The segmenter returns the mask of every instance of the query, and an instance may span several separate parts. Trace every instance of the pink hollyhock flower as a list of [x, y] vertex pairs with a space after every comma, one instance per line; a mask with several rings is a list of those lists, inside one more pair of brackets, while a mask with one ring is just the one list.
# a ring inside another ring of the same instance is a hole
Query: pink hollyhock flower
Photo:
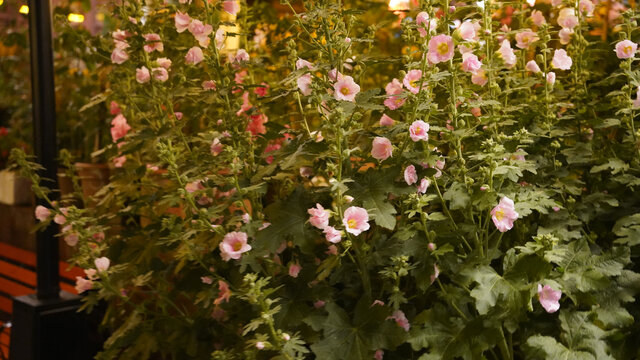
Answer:
[[481, 109], [478, 107], [474, 107], [470, 109], [471, 114], [475, 117], [480, 117], [482, 114]]
[[382, 137], [375, 137], [372, 143], [372, 147], [371, 154], [374, 158], [378, 160], [383, 161], [392, 156], [393, 147], [389, 139]]
[[229, 302], [230, 296], [231, 296], [231, 292], [228, 285], [225, 281], [219, 280], [218, 279], [218, 283], [219, 293], [217, 297], [214, 301], [214, 305], [218, 305], [222, 303], [223, 302]]
[[430, 281], [432, 285], [439, 276], [440, 272], [440, 271], [437, 265], [438, 264], [434, 264], [434, 272], [431, 276], [430, 274]]
[[141, 68], [136, 69], [136, 81], [141, 84], [149, 82], [151, 77], [150, 78], [150, 73], [148, 69], [144, 66]]
[[414, 165], [410, 165], [405, 169], [404, 174], [404, 179], [407, 184], [407, 185], [411, 185], [417, 182], [418, 178], [415, 167]]
[[430, 184], [430, 180], [423, 178], [420, 183], [417, 187], [417, 192], [421, 194], [427, 193], [426, 192]]
[[637, 50], [638, 45], [630, 40], [624, 40], [617, 43], [615, 47], [615, 51], [618, 58], [621, 59], [633, 58]]
[[41, 205], [38, 205], [35, 210], [35, 216], [40, 222], [44, 221], [51, 215], [51, 211], [47, 208]]
[[548, 84], [552, 86], [555, 84], [556, 78], [556, 74], [553, 72], [549, 72], [546, 76], [546, 80]]
[[527, 4], [531, 7], [535, 7], [534, 6], [536, 2], [536, 0], [526, 0]]
[[263, 82], [260, 86], [259, 86], [254, 89], [254, 93], [259, 97], [265, 97], [268, 93], [269, 85]]
[[525, 67], [526, 70], [535, 73], [539, 73], [541, 70], [537, 63], [533, 60], [532, 60], [528, 62], [527, 63]]
[[559, 35], [560, 43], [563, 45], [568, 45], [571, 39], [571, 35], [572, 35], [574, 31], [572, 29], [564, 28], [560, 30], [558, 34]]
[[131, 128], [128, 124], [126, 119], [121, 113], [113, 119], [111, 123], [112, 127], [111, 128], [111, 135], [114, 143], [125, 136]]
[[544, 287], [540, 284], [538, 284], [538, 295], [540, 303], [543, 307], [547, 313], [553, 313], [557, 311], [560, 307], [559, 301], [561, 297], [562, 293], [560, 290], [553, 290], [549, 285], [545, 285]]
[[577, 17], [573, 8], [564, 8], [560, 10], [557, 21], [558, 25], [564, 28], [572, 29], [577, 26], [579, 21]]
[[410, 137], [414, 142], [420, 141], [420, 140], [424, 141], [428, 141], [429, 124], [428, 124], [421, 120], [417, 120], [412, 123], [409, 129]]
[[115, 157], [113, 160], [114, 167], [118, 168], [122, 168], [126, 162], [126, 157], [125, 155], [121, 155], [123, 156]]
[[325, 253], [325, 254], [330, 255], [338, 256], [338, 250], [336, 246], [334, 245], [330, 245], [329, 247], [328, 245], [328, 249]]
[[205, 80], [207, 81], [203, 81], [202, 86], [203, 89], [206, 90], [216, 90], [217, 88], [215, 81], [211, 80]]
[[463, 71], [471, 73], [474, 73], [481, 69], [482, 64], [479, 60], [477, 56], [471, 53], [464, 53], [462, 56], [462, 67]]
[[154, 80], [161, 82], [164, 82], [168, 80], [169, 75], [167, 70], [163, 67], [157, 67], [159, 68], [155, 68], [151, 69]]
[[123, 49], [116, 47], [113, 51], [111, 55], [111, 61], [116, 64], [121, 64], [128, 60], [129, 56], [127, 52]]
[[382, 301], [377, 299], [373, 301], [373, 302], [370, 306], [370, 307], [377, 306], [383, 306], [386, 304]]
[[220, 28], [216, 31], [216, 32], [214, 36], [215, 43], [218, 50], [222, 49], [223, 45], [224, 47], [224, 42], [226, 37], [226, 33], [224, 29]]
[[245, 49], [239, 49], [236, 53], [234, 60], [239, 63], [243, 62], [247, 62], [250, 60], [250, 56], [249, 55]]
[[112, 115], [116, 115], [122, 112], [119, 106], [116, 101], [111, 101], [110, 104], [110, 114]]
[[326, 302], [321, 300], [317, 300], [319, 301], [314, 302], [314, 308], [319, 309], [325, 306]]
[[435, 251], [436, 247], [437, 246], [433, 243], [432, 242], [428, 243], [427, 247], [429, 251]]
[[539, 37], [538, 37], [536, 32], [534, 32], [529, 29], [525, 29], [524, 31], [520, 32], [515, 35], [516, 43], [517, 41], [516, 46], [521, 49], [528, 49], [530, 45], [534, 43], [539, 40]]
[[261, 350], [265, 348], [265, 343], [261, 341], [257, 341], [255, 345], [258, 350]]
[[393, 319], [396, 323], [396, 324], [402, 328], [407, 332], [410, 330], [410, 324], [403, 311], [399, 310], [395, 310], [392, 314], [393, 315], [386, 319]]
[[392, 118], [385, 114], [383, 114], [379, 121], [380, 126], [393, 126], [395, 121]]
[[429, 20], [429, 15], [425, 12], [420, 12], [416, 18], [416, 23], [418, 31], [421, 37], [425, 37], [428, 33], [436, 30], [437, 24], [437, 20], [433, 19]]
[[312, 84], [312, 79], [311, 74], [308, 74], [308, 73], [298, 77], [297, 81], [297, 85], [300, 91], [303, 95], [308, 96], [312, 93], [311, 82]]
[[98, 272], [102, 272], [107, 271], [110, 266], [110, 259], [106, 257], [101, 257], [94, 260], [94, 263]]
[[89, 280], [94, 280], [98, 279], [97, 272], [97, 270], [95, 269], [84, 269], [83, 271]]
[[230, 232], [225, 235], [222, 242], [220, 243], [219, 247], [221, 254], [221, 256], [224, 261], [228, 261], [231, 259], [240, 259], [243, 253], [251, 250], [251, 246], [247, 244], [247, 234], [243, 232]]
[[532, 22], [538, 27], [546, 23], [546, 20], [544, 16], [541, 11], [537, 10], [533, 10], [530, 17], [531, 17]]
[[68, 246], [73, 247], [78, 243], [79, 239], [79, 238], [77, 233], [70, 233], [64, 237], [64, 241], [66, 242]]
[[211, 277], [207, 276], [203, 276], [202, 278], [201, 276], [201, 282], [204, 284], [206, 284], [211, 285], [213, 283], [213, 279]]
[[144, 39], [148, 43], [143, 46], [144, 51], [148, 53], [150, 53], [154, 51], [162, 52], [164, 49], [163, 44], [159, 35], [155, 33], [150, 33], [152, 34], [147, 34], [143, 35]]
[[185, 57], [185, 63], [189, 65], [196, 65], [201, 62], [204, 58], [203, 50], [199, 47], [195, 46], [191, 48], [190, 48], [188, 52]]
[[192, 193], [196, 191], [205, 189], [200, 180], [196, 180], [185, 185], [185, 189], [188, 193]]
[[310, 216], [309, 221], [311, 225], [321, 230], [325, 229], [328, 225], [329, 221], [329, 212], [323, 208], [323, 206], [317, 203], [315, 208], [311, 208], [307, 211]]
[[297, 278], [302, 268], [298, 263], [292, 263], [289, 267], [288, 272], [289, 276], [294, 277], [292, 278]]
[[419, 87], [421, 78], [422, 78], [422, 71], [420, 70], [415, 70], [415, 69], [409, 71], [404, 78], [403, 81], [404, 86], [411, 92], [415, 94], [416, 94], [420, 91]]
[[487, 85], [488, 79], [488, 78], [485, 71], [481, 69], [472, 74], [471, 79], [472, 83], [476, 85], [483, 86]]
[[210, 149], [210, 151], [213, 156], [217, 156], [218, 155], [222, 152], [224, 147], [222, 143], [221, 145], [219, 138], [215, 138], [212, 143]]
[[394, 95], [401, 94], [403, 90], [403, 85], [398, 79], [394, 78], [393, 80], [386, 85], [385, 90], [387, 95]]
[[189, 15], [185, 13], [182, 13], [178, 11], [175, 15], [174, 20], [176, 29], [178, 33], [181, 33], [188, 29], [189, 25], [192, 21]]
[[355, 82], [351, 76], [344, 76], [334, 84], [334, 88], [335, 92], [334, 95], [336, 100], [342, 100], [346, 101], [355, 102], [355, 96], [360, 92], [360, 86], [357, 84]]
[[587, 16], [592, 16], [595, 8], [595, 6], [592, 1], [588, 0], [580, 0], [579, 3], [579, 10], [582, 12], [587, 14]]
[[112, 38], [115, 40], [113, 41], [118, 41], [125, 42], [127, 38], [129, 35], [126, 31], [118, 29], [112, 32]]
[[157, 62], [158, 66], [162, 67], [168, 70], [171, 66], [172, 65], [172, 61], [170, 59], [166, 58], [160, 58], [156, 59], [156, 64]]
[[212, 25], [202, 23], [200, 20], [195, 19], [189, 24], [188, 29], [189, 31], [199, 43], [201, 47], [208, 47], [210, 40], [209, 36], [213, 31]]
[[552, 66], [555, 68], [563, 70], [568, 70], [571, 68], [572, 64], [572, 59], [569, 57], [564, 49], [556, 49], [554, 53], [554, 56], [552, 60]]
[[447, 61], [453, 58], [455, 48], [453, 43], [453, 39], [447, 35], [441, 34], [435, 36], [431, 38], [428, 44], [428, 49], [427, 57], [430, 62], [434, 64]]
[[344, 213], [343, 220], [343, 224], [347, 232], [357, 236], [364, 231], [366, 231], [371, 227], [368, 223], [369, 219], [368, 212], [363, 208], [353, 206], [346, 209]]
[[406, 99], [398, 96], [392, 96], [384, 100], [384, 105], [391, 110], [395, 110], [399, 108], [405, 104]]
[[306, 60], [299, 58], [298, 58], [295, 64], [296, 65], [296, 69], [299, 70], [305, 68], [305, 67], [310, 70], [313, 68], [313, 64], [310, 62]]
[[327, 241], [336, 244], [334, 243], [339, 243], [341, 240], [342, 235], [340, 231], [331, 226], [326, 226], [323, 231], [324, 234]]
[[76, 276], [76, 283], [75, 288], [78, 294], [82, 293], [93, 288], [93, 282], [90, 280], [88, 280], [78, 276]]
[[498, 52], [500, 56], [503, 60], [508, 69], [509, 68], [513, 67], [516, 63], [516, 56], [511, 46], [509, 41], [505, 39], [505, 40], [502, 41], [501, 46]]
[[336, 81], [342, 79], [344, 75], [341, 73], [335, 68], [334, 68], [330, 70], [327, 75], [330, 80], [332, 81]]
[[382, 349], [377, 349], [374, 355], [374, 359], [377, 360], [383, 360], [384, 352]]
[[240, 10], [240, 5], [237, 0], [224, 0], [222, 6], [223, 4], [223, 10], [228, 13], [235, 16]]
[[480, 40], [478, 34], [481, 28], [479, 23], [470, 21], [464, 21], [457, 30], [460, 36], [463, 40], [471, 42]]
[[502, 197], [498, 205], [491, 210], [492, 219], [495, 225], [500, 232], [505, 232], [509, 230], [513, 227], [513, 222], [520, 216], [515, 210], [514, 202], [506, 196]]
[[268, 117], [264, 114], [250, 115], [250, 121], [247, 126], [246, 131], [251, 132], [253, 136], [257, 136], [259, 134], [266, 134], [266, 127], [263, 125], [268, 121]]

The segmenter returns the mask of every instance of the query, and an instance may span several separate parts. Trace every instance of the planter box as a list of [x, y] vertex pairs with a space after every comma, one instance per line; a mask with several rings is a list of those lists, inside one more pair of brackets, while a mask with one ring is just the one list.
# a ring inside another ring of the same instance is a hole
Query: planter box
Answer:
[[32, 203], [32, 199], [31, 184], [29, 180], [20, 177], [15, 171], [3, 170], [0, 173], [0, 203], [11, 205], [27, 205]]

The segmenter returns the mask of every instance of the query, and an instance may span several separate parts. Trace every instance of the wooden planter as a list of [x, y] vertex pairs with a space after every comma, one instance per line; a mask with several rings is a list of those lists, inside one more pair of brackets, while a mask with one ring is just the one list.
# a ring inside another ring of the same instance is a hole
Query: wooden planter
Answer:
[[75, 165], [78, 175], [84, 196], [89, 197], [93, 195], [109, 182], [110, 172], [109, 166], [107, 164], [95, 163], [76, 163]]
[[15, 172], [7, 170], [2, 170], [0, 173], [0, 203], [11, 205], [27, 205], [32, 203], [32, 199], [31, 184], [29, 180], [21, 177]]

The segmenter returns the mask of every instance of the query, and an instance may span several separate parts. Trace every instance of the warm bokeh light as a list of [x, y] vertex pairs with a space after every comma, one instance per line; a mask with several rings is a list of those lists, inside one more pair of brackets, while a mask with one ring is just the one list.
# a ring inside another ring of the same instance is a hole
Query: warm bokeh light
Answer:
[[410, 0], [389, 0], [389, 10], [394, 11], [405, 11], [410, 9]]
[[23, 14], [28, 14], [29, 12], [29, 7], [27, 5], [23, 5], [19, 8], [19, 12]]
[[68, 20], [71, 22], [76, 23], [80, 23], [84, 22], [84, 15], [81, 14], [71, 13], [68, 16]]
[[4, 0], [0, 0], [0, 7], [4, 2]]

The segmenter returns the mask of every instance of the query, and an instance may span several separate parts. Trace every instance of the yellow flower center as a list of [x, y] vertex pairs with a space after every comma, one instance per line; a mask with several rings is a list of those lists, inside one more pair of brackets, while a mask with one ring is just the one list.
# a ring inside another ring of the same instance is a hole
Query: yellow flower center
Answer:
[[415, 133], [418, 134], [422, 133], [422, 128], [419, 126], [418, 125], [415, 129]]
[[344, 95], [348, 95], [350, 92], [348, 87], [342, 87], [340, 90], [340, 92]]
[[240, 251], [242, 247], [242, 243], [240, 242], [235, 242], [232, 246], [233, 250], [237, 252], [238, 251]]
[[416, 80], [412, 81], [410, 81], [411, 88], [412, 87], [417, 87], [418, 83], [418, 81]]
[[444, 55], [448, 53], [449, 51], [449, 47], [447, 43], [446, 42], [442, 42], [437, 46], [437, 50], [440, 55]]
[[357, 225], [357, 221], [353, 219], [351, 219], [347, 221], [347, 224], [349, 228], [355, 228]]
[[504, 218], [505, 214], [503, 210], [501, 208], [494, 213], [494, 215], [498, 221], [500, 221]]
[[633, 46], [625, 46], [623, 49], [624, 53], [627, 54], [631, 54], [633, 52], [632, 47]]

